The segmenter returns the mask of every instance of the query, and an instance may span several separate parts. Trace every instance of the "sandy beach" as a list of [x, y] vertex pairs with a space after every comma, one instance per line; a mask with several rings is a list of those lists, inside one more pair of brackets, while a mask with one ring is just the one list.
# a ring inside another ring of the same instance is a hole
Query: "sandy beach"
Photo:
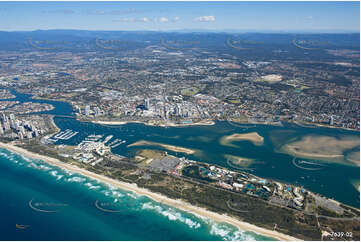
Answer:
[[203, 208], [197, 207], [183, 201], [171, 199], [163, 195], [149, 191], [149, 190], [138, 187], [136, 184], [132, 184], [119, 181], [85, 170], [73, 165], [68, 164], [54, 158], [49, 157], [34, 153], [11, 144], [0, 143], [0, 147], [30, 158], [43, 160], [45, 162], [51, 165], [68, 170], [72, 172], [80, 174], [99, 181], [100, 182], [109, 184], [120, 188], [121, 189], [132, 191], [139, 195], [144, 195], [156, 201], [191, 213], [206, 217], [218, 222], [225, 222], [233, 225], [242, 230], [251, 231], [266, 236], [275, 238], [281, 240], [293, 241], [298, 240], [297, 238], [274, 231], [262, 228], [236, 219], [227, 215], [219, 214], [207, 210]]
[[123, 125], [129, 123], [142, 123], [144, 122], [136, 121], [92, 121], [92, 123], [102, 124], [109, 125]]
[[214, 121], [210, 120], [205, 120], [207, 121], [202, 121], [195, 123], [190, 123], [178, 124], [169, 122], [164, 124], [149, 123], [140, 121], [92, 121], [92, 123], [102, 124], [109, 125], [123, 125], [129, 123], [140, 123], [151, 126], [168, 127], [178, 127], [196, 125], [214, 125], [215, 123]]

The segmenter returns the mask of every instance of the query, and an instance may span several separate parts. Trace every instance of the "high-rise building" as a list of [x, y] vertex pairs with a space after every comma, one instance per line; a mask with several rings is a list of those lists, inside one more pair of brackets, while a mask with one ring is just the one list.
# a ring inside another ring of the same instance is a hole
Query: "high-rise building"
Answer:
[[4, 125], [4, 127], [5, 131], [10, 129], [10, 123], [9, 122], [5, 122]]
[[146, 110], [149, 110], [150, 106], [150, 102], [149, 98], [146, 98], [145, 101], [145, 106]]
[[97, 116], [101, 114], [101, 109], [97, 107], [96, 108], [95, 106], [94, 111], [95, 116]]
[[1, 120], [2, 122], [6, 122], [6, 117], [5, 113], [2, 112], [1, 115]]
[[88, 104], [85, 108], [84, 113], [86, 116], [90, 115], [90, 107]]

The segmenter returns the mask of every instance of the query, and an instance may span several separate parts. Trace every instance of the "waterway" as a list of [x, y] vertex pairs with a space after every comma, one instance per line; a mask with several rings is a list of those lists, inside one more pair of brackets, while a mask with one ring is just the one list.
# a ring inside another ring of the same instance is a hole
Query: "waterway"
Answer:
[[[81, 176], [68, 173], [57, 168], [48, 166], [40, 161], [31, 160], [14, 154], [6, 150], [0, 150], [0, 184], [2, 191], [6, 191], [7, 196], [0, 196], [0, 211], [4, 219], [0, 220], [0, 226], [7, 232], [0, 237], [6, 240], [161, 240], [259, 240], [271, 239], [249, 232], [241, 231], [229, 225], [216, 223], [155, 202], [145, 197], [137, 197], [133, 193], [113, 188]], [[64, 102], [31, 99], [30, 95], [11, 91], [17, 98], [8, 100], [43, 102], [52, 104], [55, 108], [47, 113], [55, 115], [54, 121], [61, 130], [70, 129], [80, 133], [69, 140], [59, 140], [58, 144], [76, 145], [90, 134], [113, 135], [113, 139], [125, 140], [127, 142], [111, 150], [117, 154], [131, 157], [140, 149], [146, 148], [155, 149], [164, 149], [156, 146], [132, 147], [126, 146], [140, 140], [152, 141], [197, 150], [194, 154], [188, 155], [167, 150], [170, 154], [226, 167], [232, 170], [241, 170], [245, 168], [228, 162], [225, 154], [247, 158], [255, 160], [247, 167], [247, 171], [261, 177], [302, 186], [310, 190], [359, 208], [360, 194], [354, 183], [360, 180], [359, 167], [350, 164], [307, 159], [307, 162], [314, 162], [321, 165], [313, 166], [309, 163], [301, 163], [295, 157], [279, 152], [279, 146], [291, 136], [295, 139], [308, 135], [324, 135], [338, 138], [345, 135], [359, 137], [359, 132], [339, 129], [302, 127], [294, 124], [283, 123], [283, 127], [268, 125], [238, 124], [230, 122], [218, 122], [211, 126], [166, 127], [149, 126], [137, 123], [132, 123], [116, 126], [110, 126], [78, 121], [76, 119], [62, 116], [74, 116], [71, 105]], [[256, 132], [264, 138], [264, 145], [255, 145], [247, 141], [233, 142], [238, 147], [222, 145], [220, 141], [222, 137], [236, 133], [248, 133]], [[119, 213], [110, 213], [99, 210], [95, 205], [96, 200], [106, 209], [121, 209]], [[57, 210], [49, 213], [36, 211], [29, 206], [30, 200], [37, 208]], [[16, 228], [14, 224], [30, 225], [24, 229]]]
[[[218, 165], [234, 170], [243, 170], [265, 178], [275, 179], [283, 182], [303, 186], [312, 191], [340, 201], [355, 207], [360, 207], [360, 194], [354, 185], [354, 181], [360, 181], [359, 167], [352, 164], [313, 159], [301, 159], [311, 162], [317, 163], [322, 165], [310, 166], [309, 164], [295, 165], [295, 157], [279, 152], [279, 146], [290, 140], [299, 139], [305, 135], [326, 136], [338, 138], [344, 136], [359, 138], [360, 133], [356, 131], [321, 127], [306, 127], [284, 122], [281, 127], [270, 125], [239, 124], [231, 122], [221, 121], [211, 126], [199, 126], [165, 127], [150, 126], [138, 123], [132, 123], [116, 126], [102, 125], [86, 122], [81, 122], [73, 118], [55, 117], [54, 121], [61, 130], [71, 129], [80, 133], [69, 140], [58, 140], [58, 144], [78, 145], [89, 134], [113, 135], [113, 139], [127, 140], [124, 144], [118, 146], [111, 151], [117, 154], [130, 157], [134, 155], [137, 150], [145, 148], [166, 150], [156, 146], [146, 146], [128, 147], [126, 146], [140, 140], [144, 140], [178, 146], [196, 150], [196, 154], [188, 155], [167, 150], [170, 154], [195, 160]], [[31, 100], [35, 102], [45, 102], [51, 104], [56, 108], [46, 113], [57, 115], [74, 116], [71, 105], [64, 102], [41, 100], [32, 100], [30, 95], [18, 93], [12, 90], [18, 101], [23, 102]], [[259, 146], [247, 141], [234, 142], [234, 146], [223, 146], [220, 141], [222, 137], [236, 133], [249, 133], [256, 132], [264, 138], [264, 144]], [[246, 168], [232, 164], [227, 159], [225, 155], [230, 155], [252, 159], [254, 162]], [[344, 152], [359, 151], [359, 147]]]

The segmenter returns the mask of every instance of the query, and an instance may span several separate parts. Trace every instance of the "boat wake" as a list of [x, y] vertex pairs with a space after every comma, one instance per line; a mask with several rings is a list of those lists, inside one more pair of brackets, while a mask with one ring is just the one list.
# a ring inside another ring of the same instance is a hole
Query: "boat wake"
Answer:
[[[316, 171], [321, 170], [325, 168], [326, 168], [326, 166], [322, 164], [317, 163], [303, 160], [298, 160], [298, 162], [296, 156], [292, 161], [293, 165], [300, 169], [312, 171]], [[310, 167], [305, 167], [307, 166], [312, 166]]]

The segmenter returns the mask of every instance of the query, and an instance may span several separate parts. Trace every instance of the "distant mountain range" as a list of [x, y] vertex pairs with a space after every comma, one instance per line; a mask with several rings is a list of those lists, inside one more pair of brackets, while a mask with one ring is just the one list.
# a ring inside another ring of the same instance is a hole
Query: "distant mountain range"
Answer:
[[32, 42], [43, 43], [57, 43], [68, 44], [68, 49], [74, 49], [74, 46], [85, 45], [89, 45], [89, 43], [94, 43], [94, 39], [118, 40], [148, 44], [159, 44], [160, 39], [183, 41], [194, 41], [202, 42], [203, 46], [213, 47], [225, 44], [227, 39], [237, 40], [245, 44], [256, 43], [263, 43], [263, 45], [276, 45], [281, 46], [286, 44], [288, 45], [294, 40], [302, 40], [311, 43], [321, 43], [328, 48], [354, 48], [359, 49], [360, 41], [360, 33], [284, 33], [273, 31], [259, 33], [247, 31], [241, 33], [234, 30], [225, 30], [224, 32], [199, 30], [198, 29], [190, 30], [164, 31], [107, 31], [71, 30], [60, 29], [56, 30], [15, 31], [0, 31], [0, 50], [17, 50], [31, 48]]

